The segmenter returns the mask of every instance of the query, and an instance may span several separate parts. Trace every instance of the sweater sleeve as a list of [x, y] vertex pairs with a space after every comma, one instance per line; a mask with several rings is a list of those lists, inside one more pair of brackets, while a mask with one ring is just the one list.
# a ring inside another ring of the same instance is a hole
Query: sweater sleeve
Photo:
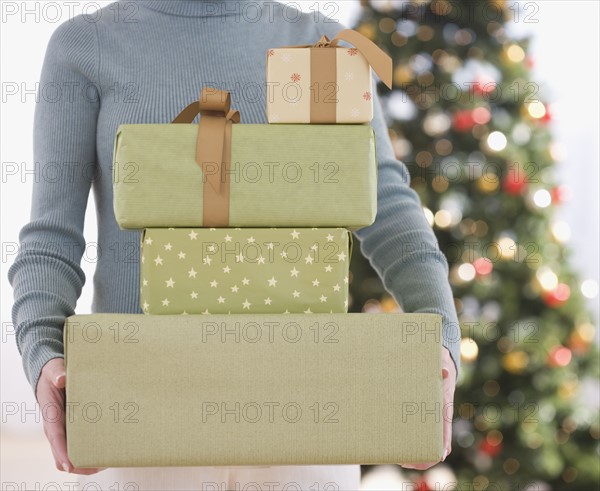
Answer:
[[35, 393], [42, 368], [51, 358], [64, 357], [63, 332], [65, 318], [73, 314], [86, 277], [80, 266], [85, 246], [83, 231], [85, 213], [92, 181], [96, 172], [96, 129], [99, 104], [99, 91], [97, 85], [97, 42], [96, 25], [80, 16], [66, 22], [56, 29], [48, 44], [42, 69], [34, 115], [33, 148], [35, 168], [30, 220], [20, 231], [18, 253], [8, 272], [8, 278], [14, 290], [12, 317], [18, 349], [21, 355], [26, 376]]
[[376, 137], [376, 148], [378, 163], [378, 205], [376, 219], [372, 225], [356, 230], [354, 234], [360, 242], [360, 249], [381, 278], [387, 291], [391, 293], [405, 312], [440, 314], [443, 319], [441, 344], [448, 349], [459, 373], [460, 367], [460, 330], [452, 293], [448, 279], [448, 265], [430, 225], [425, 218], [419, 196], [410, 186], [410, 176], [406, 164], [396, 160], [378, 95], [374, 90], [374, 117], [372, 124]]

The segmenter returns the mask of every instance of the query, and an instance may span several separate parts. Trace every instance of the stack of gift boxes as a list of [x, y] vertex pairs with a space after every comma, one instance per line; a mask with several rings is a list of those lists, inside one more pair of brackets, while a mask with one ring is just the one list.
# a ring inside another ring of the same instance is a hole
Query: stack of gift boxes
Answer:
[[[204, 148], [205, 162], [170, 162], [170, 168], [143, 164], [153, 176], [145, 176], [141, 169], [140, 180], [148, 177], [163, 190], [175, 167], [183, 167], [200, 177], [199, 164], [206, 174], [202, 186], [205, 193], [228, 193], [230, 213], [220, 217], [202, 216], [191, 202], [188, 210], [183, 210], [190, 197], [179, 184], [172, 189], [181, 193], [156, 205], [172, 208], [171, 221], [165, 215], [154, 229], [147, 226], [156, 218], [156, 210], [146, 199], [138, 209], [132, 208], [136, 190], [124, 183], [118, 184], [116, 190], [116, 213], [123, 227], [145, 227], [141, 238], [140, 301], [143, 312], [149, 314], [296, 313], [345, 313], [348, 309], [348, 278], [352, 241], [350, 228], [370, 225], [374, 220], [376, 208], [376, 178], [375, 139], [369, 123], [373, 114], [371, 65], [356, 47], [339, 47], [324, 36], [313, 46], [270, 49], [267, 53], [267, 117], [270, 124], [290, 123], [284, 126], [252, 125], [231, 128], [233, 141], [223, 138], [223, 145], [231, 146], [231, 161], [219, 162], [220, 148], [215, 155]], [[234, 124], [235, 118], [229, 117], [229, 95], [224, 91], [204, 88], [197, 107], [202, 117], [213, 117], [216, 135], [204, 136], [214, 129], [208, 124], [199, 128], [199, 144], [216, 145], [226, 124]], [[392, 60], [363, 37], [358, 44], [363, 44], [384, 77], [390, 78]], [[121, 145], [116, 145], [115, 160], [122, 163], [129, 161]], [[203, 205], [215, 208], [223, 203], [204, 196]], [[278, 198], [270, 187], [288, 188]], [[236, 214], [238, 207], [247, 207], [252, 214]], [[125, 149], [133, 154], [132, 134]], [[183, 214], [177, 215], [179, 208], [172, 200], [179, 200]], [[190, 194], [198, 196], [200, 187], [195, 187]], [[126, 136], [127, 128], [121, 128], [119, 137]], [[148, 188], [148, 194], [161, 192]], [[179, 122], [190, 122], [184, 115]], [[263, 209], [257, 201], [266, 201]], [[276, 220], [278, 228], [269, 228]], [[175, 226], [184, 222], [188, 227]], [[355, 31], [345, 31], [355, 37]]]
[[[372, 224], [377, 211], [377, 164], [374, 133], [370, 123], [373, 113], [371, 67], [389, 87], [391, 83], [391, 59], [356, 31], [345, 30], [331, 41], [324, 36], [314, 45], [268, 49], [267, 57], [267, 124], [243, 124], [226, 91], [203, 87], [199, 100], [185, 108], [171, 124], [126, 124], [119, 127], [115, 140], [113, 170], [115, 218], [122, 229], [141, 230], [140, 304], [143, 314], [98, 314], [69, 317], [65, 324], [66, 398], [69, 405], [79, 409], [67, 419], [67, 444], [71, 462], [80, 467], [192, 465], [266, 465], [424, 462], [434, 460], [442, 453], [441, 420], [428, 420], [422, 409], [435, 413], [441, 402], [440, 339], [423, 340], [423, 334], [434, 332], [440, 316], [432, 314], [348, 314], [349, 263], [352, 250], [351, 230]], [[88, 328], [92, 324], [96, 335], [91, 343]], [[259, 334], [247, 337], [246, 327]], [[200, 112], [199, 125], [190, 125]], [[338, 46], [341, 39], [354, 47]]]

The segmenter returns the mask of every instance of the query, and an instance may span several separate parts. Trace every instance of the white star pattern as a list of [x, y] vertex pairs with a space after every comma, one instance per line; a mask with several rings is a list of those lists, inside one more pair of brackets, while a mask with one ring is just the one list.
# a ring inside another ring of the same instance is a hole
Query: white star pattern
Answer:
[[[310, 313], [347, 312], [348, 292], [349, 232], [343, 228], [256, 228], [252, 229], [238, 227], [226, 230], [202, 228], [197, 229], [185, 228], [158, 229], [147, 230], [141, 245], [140, 270], [140, 305], [144, 314], [177, 314], [181, 315], [243, 313]], [[338, 247], [333, 259], [323, 263], [321, 244], [332, 242]], [[238, 249], [234, 253], [222, 254], [217, 240], [230, 243]], [[258, 252], [246, 255], [245, 245], [256, 248]], [[285, 246], [291, 239], [296, 253]], [[212, 273], [202, 275], [204, 265]], [[227, 234], [207, 235], [220, 230]]]

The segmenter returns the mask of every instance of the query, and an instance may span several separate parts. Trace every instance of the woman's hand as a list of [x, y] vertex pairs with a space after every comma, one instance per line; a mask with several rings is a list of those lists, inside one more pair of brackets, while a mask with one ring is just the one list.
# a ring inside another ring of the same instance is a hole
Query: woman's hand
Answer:
[[44, 432], [50, 444], [55, 461], [56, 469], [63, 471], [86, 475], [94, 474], [103, 469], [81, 468], [75, 468], [68, 458], [66, 442], [65, 417], [65, 395], [66, 375], [63, 358], [55, 358], [48, 361], [44, 366], [37, 385], [36, 396], [42, 415]]
[[444, 347], [442, 350], [442, 367], [443, 389], [443, 406], [442, 410], [443, 424], [443, 438], [444, 454], [440, 461], [420, 464], [399, 464], [404, 468], [420, 470], [425, 470], [435, 465], [439, 462], [444, 460], [451, 453], [452, 429], [452, 420], [454, 405], [454, 395], [456, 383], [456, 368], [452, 360], [448, 350]]

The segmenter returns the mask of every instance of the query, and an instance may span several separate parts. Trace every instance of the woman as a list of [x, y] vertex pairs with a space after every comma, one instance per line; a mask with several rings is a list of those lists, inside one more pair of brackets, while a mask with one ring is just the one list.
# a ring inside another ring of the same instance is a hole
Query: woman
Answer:
[[[31, 220], [20, 232], [21, 249], [8, 274], [15, 293], [13, 319], [26, 374], [41, 406], [64, 403], [65, 375], [63, 361], [62, 331], [65, 317], [72, 315], [85, 280], [80, 264], [85, 247], [83, 224], [90, 188], [94, 191], [98, 222], [98, 260], [94, 278], [93, 312], [141, 313], [138, 294], [139, 263], [127, 253], [139, 246], [139, 231], [121, 231], [116, 223], [112, 206], [112, 163], [114, 136], [120, 123], [168, 123], [189, 103], [197, 98], [202, 85], [228, 90], [232, 95], [232, 106], [241, 112], [244, 123], [265, 123], [265, 53], [269, 47], [314, 43], [323, 33], [332, 38], [345, 27], [315, 12], [304, 14], [292, 7], [269, 1], [120, 0], [91, 15], [78, 16], [58, 27], [49, 43], [41, 76], [40, 95], [35, 114], [34, 151], [38, 175], [34, 187]], [[407, 168], [395, 158], [378, 98], [375, 93], [373, 127], [375, 131], [379, 173], [378, 215], [374, 224], [355, 232], [363, 251], [406, 312], [434, 312], [443, 315], [443, 367], [445, 402], [452, 403], [458, 364], [458, 322], [447, 277], [448, 265], [422, 212], [417, 194], [409, 188]], [[359, 466], [284, 466], [255, 468], [104, 469], [89, 479], [104, 486], [133, 482], [140, 489], [242, 489], [249, 483], [258, 483], [258, 489], [359, 489]], [[74, 468], [66, 452], [64, 420], [43, 421], [58, 469], [80, 474], [94, 474], [99, 470]], [[446, 456], [450, 451], [451, 420], [446, 418], [444, 436]], [[44, 179], [45, 171], [58, 165], [61, 171], [59, 179]]]

